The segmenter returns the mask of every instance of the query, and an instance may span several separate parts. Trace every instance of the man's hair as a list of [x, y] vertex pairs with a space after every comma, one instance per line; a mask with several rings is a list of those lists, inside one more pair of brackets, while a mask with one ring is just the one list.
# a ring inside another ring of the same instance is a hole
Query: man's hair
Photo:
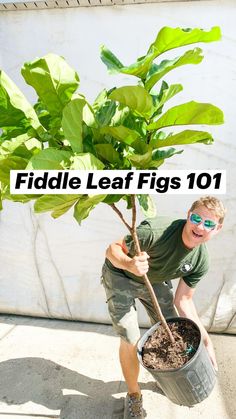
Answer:
[[212, 196], [206, 196], [200, 198], [194, 202], [193, 203], [190, 209], [191, 213], [193, 211], [200, 206], [204, 206], [209, 210], [213, 212], [219, 219], [219, 223], [221, 224], [223, 223], [226, 212], [226, 210], [223, 204], [219, 199]]

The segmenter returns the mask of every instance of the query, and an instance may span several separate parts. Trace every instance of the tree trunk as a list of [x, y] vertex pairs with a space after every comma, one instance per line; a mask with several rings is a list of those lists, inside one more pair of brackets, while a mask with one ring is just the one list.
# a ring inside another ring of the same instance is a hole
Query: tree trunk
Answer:
[[[131, 195], [132, 209], [132, 226], [129, 225], [125, 220], [122, 214], [119, 209], [114, 205], [116, 204], [109, 204], [112, 208], [118, 215], [124, 224], [125, 224], [129, 231], [133, 239], [135, 245], [136, 255], [140, 255], [141, 251], [139, 242], [136, 229], [136, 210], [135, 195]], [[146, 273], [143, 277], [144, 282], [150, 294], [151, 299], [157, 316], [165, 329], [168, 336], [172, 344], [176, 342], [175, 341], [170, 329], [163, 315], [157, 299], [151, 284], [147, 275]]]

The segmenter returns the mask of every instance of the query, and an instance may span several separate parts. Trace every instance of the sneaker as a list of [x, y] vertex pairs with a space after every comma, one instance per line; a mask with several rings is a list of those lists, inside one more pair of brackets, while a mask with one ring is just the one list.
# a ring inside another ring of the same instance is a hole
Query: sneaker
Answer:
[[125, 401], [124, 414], [124, 419], [130, 419], [134, 418], [139, 419], [144, 419], [144, 415], [142, 401], [142, 397], [143, 396], [138, 393], [133, 393], [131, 394], [127, 394]]

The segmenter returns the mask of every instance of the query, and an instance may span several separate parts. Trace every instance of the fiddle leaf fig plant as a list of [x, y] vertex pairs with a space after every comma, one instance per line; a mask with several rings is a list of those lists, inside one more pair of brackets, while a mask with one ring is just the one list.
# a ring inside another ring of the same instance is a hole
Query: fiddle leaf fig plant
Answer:
[[[21, 73], [26, 83], [34, 89], [38, 98], [35, 104], [31, 105], [24, 95], [2, 69], [0, 73], [0, 204], [0, 210], [5, 199], [23, 203], [33, 200], [35, 213], [51, 212], [52, 217], [58, 218], [73, 207], [73, 214], [78, 223], [88, 217], [92, 209], [99, 204], [107, 204], [114, 210], [125, 224], [134, 238], [137, 252], [140, 252], [135, 226], [136, 216], [135, 195], [113, 195], [105, 194], [92, 196], [82, 194], [66, 195], [10, 195], [10, 169], [47, 170], [53, 169], [64, 170], [115, 170], [146, 169], [157, 170], [166, 160], [184, 151], [176, 147], [199, 143], [209, 146], [214, 141], [211, 133], [204, 130], [186, 129], [185, 125], [215, 125], [223, 123], [223, 112], [211, 103], [200, 103], [192, 100], [166, 109], [166, 104], [184, 89], [181, 84], [169, 84], [162, 78], [180, 66], [200, 64], [203, 59], [203, 50], [198, 47], [186, 51], [172, 59], [160, 59], [161, 55], [170, 50], [198, 43], [206, 43], [221, 40], [220, 27], [214, 27], [210, 30], [163, 27], [144, 55], [131, 65], [124, 65], [105, 45], [101, 49], [101, 58], [110, 73], [121, 73], [136, 77], [133, 84], [102, 90], [91, 104], [79, 90], [79, 75], [67, 63], [64, 58], [51, 53], [24, 64]], [[138, 202], [146, 216], [154, 216], [155, 208], [149, 195], [138, 195]], [[132, 226], [129, 225], [116, 205], [119, 200], [125, 200], [128, 208], [132, 208]], [[180, 127], [178, 132], [171, 130]]]

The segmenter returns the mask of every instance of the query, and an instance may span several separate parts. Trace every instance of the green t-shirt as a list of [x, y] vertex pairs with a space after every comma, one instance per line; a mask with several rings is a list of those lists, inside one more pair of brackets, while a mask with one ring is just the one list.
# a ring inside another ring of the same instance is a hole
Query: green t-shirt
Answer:
[[[166, 217], [157, 217], [152, 219], [147, 219], [140, 224], [137, 228], [137, 232], [140, 243], [141, 250], [146, 252], [150, 255], [149, 264], [149, 270], [147, 274], [151, 283], [156, 283], [182, 277], [186, 284], [193, 288], [207, 272], [209, 267], [209, 257], [206, 245], [202, 244], [192, 249], [186, 248], [182, 240], [182, 231], [185, 224], [186, 220], [181, 219], [173, 221]], [[134, 244], [131, 235], [126, 235], [125, 240], [129, 252], [128, 255], [132, 258], [135, 254]], [[127, 271], [115, 268], [108, 260], [109, 268], [116, 271], [122, 271], [126, 276], [139, 282], [143, 282], [142, 277], [138, 277]]]

